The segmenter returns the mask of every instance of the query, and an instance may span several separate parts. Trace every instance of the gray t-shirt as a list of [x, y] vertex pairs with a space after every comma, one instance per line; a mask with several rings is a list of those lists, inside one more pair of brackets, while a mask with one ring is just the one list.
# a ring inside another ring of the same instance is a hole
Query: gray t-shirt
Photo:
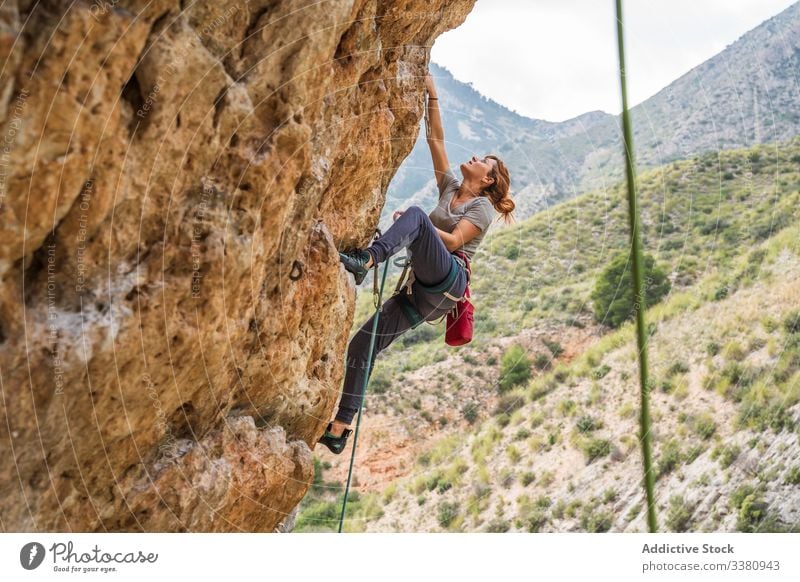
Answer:
[[436, 227], [451, 234], [456, 226], [464, 217], [482, 231], [461, 248], [471, 261], [475, 252], [483, 239], [496, 213], [490, 200], [485, 196], [479, 196], [463, 202], [453, 210], [450, 205], [461, 184], [449, 168], [442, 177], [439, 191], [440, 195], [437, 206], [428, 216]]

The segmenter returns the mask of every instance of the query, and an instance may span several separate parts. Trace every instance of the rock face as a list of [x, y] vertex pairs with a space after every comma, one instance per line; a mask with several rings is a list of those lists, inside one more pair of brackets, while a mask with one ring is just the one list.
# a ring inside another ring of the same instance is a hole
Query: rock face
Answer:
[[338, 261], [337, 249], [370, 242], [390, 178], [414, 144], [422, 112], [422, 79], [433, 39], [464, 21], [475, 0], [251, 0], [185, 3], [173, 0], [77, 2], [11, 0], [0, 9], [0, 336], [1, 424], [0, 524], [10, 531], [273, 531], [301, 500], [313, 476], [311, 450], [330, 417], [340, 389], [348, 331], [352, 323], [355, 287]]

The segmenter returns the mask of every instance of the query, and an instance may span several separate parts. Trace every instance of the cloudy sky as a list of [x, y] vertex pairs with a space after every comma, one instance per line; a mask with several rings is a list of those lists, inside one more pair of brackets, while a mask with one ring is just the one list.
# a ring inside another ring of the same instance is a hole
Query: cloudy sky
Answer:
[[[617, 73], [616, 28], [613, 0], [477, 0], [475, 7], [462, 26], [439, 37], [432, 48], [431, 59], [448, 68], [458, 80], [471, 83], [477, 91], [526, 116], [553, 121], [561, 121], [597, 109], [617, 114], [621, 108]], [[626, 55], [629, 70], [628, 89], [632, 105], [639, 103], [729, 45], [746, 32], [792, 4], [797, 0], [627, 0], [624, 4]]]

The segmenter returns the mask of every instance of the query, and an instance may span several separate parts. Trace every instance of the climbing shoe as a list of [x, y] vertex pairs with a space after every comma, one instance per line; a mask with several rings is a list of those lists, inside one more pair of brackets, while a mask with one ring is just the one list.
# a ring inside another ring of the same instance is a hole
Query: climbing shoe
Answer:
[[368, 273], [368, 269], [364, 266], [369, 262], [371, 255], [367, 250], [355, 249], [349, 251], [339, 252], [340, 261], [343, 263], [346, 270], [354, 274], [356, 285], [360, 285]]
[[341, 436], [337, 437], [330, 432], [332, 428], [332, 423], [329, 423], [323, 436], [320, 438], [318, 442], [328, 447], [330, 451], [336, 454], [340, 454], [344, 449], [346, 445], [348, 437], [352, 433], [352, 429], [345, 429]]

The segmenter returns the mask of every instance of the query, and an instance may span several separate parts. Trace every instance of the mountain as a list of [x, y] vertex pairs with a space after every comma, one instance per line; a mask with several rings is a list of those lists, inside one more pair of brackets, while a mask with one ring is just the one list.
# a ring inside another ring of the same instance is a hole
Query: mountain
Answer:
[[[800, 133], [800, 7], [798, 2], [741, 37], [716, 56], [699, 65], [632, 110], [637, 161], [641, 168], [655, 167], [697, 154], [786, 140]], [[472, 154], [498, 153], [510, 167], [513, 193], [518, 204], [517, 218], [524, 218], [559, 201], [593, 189], [600, 189], [622, 177], [621, 141], [618, 117], [601, 112], [591, 112], [561, 123], [530, 119], [510, 111], [453, 78], [447, 69], [431, 64], [431, 72], [436, 79], [451, 164], [458, 174], [458, 163]], [[403, 163], [389, 189], [381, 226], [388, 227], [390, 213], [411, 203], [432, 209], [435, 196], [431, 161], [423, 129], [411, 154]]]

